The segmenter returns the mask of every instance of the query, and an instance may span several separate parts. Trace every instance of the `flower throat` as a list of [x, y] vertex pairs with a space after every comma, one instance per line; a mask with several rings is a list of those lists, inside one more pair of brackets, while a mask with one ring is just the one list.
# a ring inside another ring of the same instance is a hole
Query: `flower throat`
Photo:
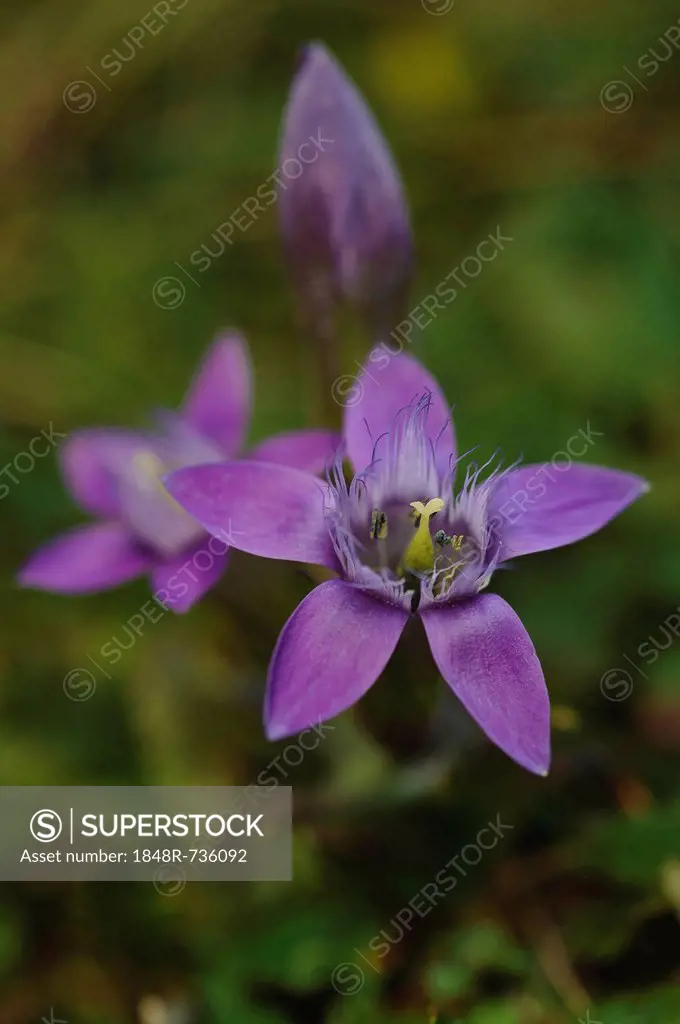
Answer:
[[[410, 512], [408, 516], [413, 532], [410, 537], [399, 537], [403, 541], [395, 572], [398, 577], [404, 579], [414, 591], [413, 601], [414, 611], [419, 602], [421, 584], [424, 578], [430, 578], [437, 592], [445, 591], [451, 583], [456, 572], [465, 563], [465, 558], [456, 559], [453, 553], [461, 553], [465, 539], [464, 534], [449, 536], [443, 528], [432, 534], [431, 521], [445, 506], [443, 498], [435, 497], [424, 502], [414, 501], [410, 503]], [[372, 512], [370, 534], [371, 540], [377, 543], [381, 568], [389, 570], [391, 561], [386, 548], [390, 525], [387, 512], [375, 507]]]

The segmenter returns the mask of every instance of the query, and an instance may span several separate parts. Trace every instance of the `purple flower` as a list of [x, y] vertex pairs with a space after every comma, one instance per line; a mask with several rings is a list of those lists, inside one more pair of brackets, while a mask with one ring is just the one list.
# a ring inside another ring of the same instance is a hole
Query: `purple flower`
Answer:
[[283, 174], [280, 184], [279, 207], [282, 230], [302, 308], [319, 335], [326, 337], [339, 299], [347, 300], [362, 311], [372, 337], [379, 337], [400, 321], [412, 270], [412, 246], [408, 212], [398, 174], [386, 144], [368, 107], [337, 61], [322, 45], [316, 43], [306, 46], [290, 94], [284, 118], [279, 164]]
[[437, 666], [447, 683], [489, 738], [518, 763], [538, 774], [546, 774], [550, 758], [549, 700], [541, 668], [530, 638], [516, 614], [500, 596], [484, 592], [496, 568], [511, 558], [572, 543], [600, 529], [648, 488], [636, 475], [594, 466], [555, 462], [496, 472], [471, 466], [457, 485], [455, 437], [447, 404], [437, 384], [414, 358], [402, 353], [387, 366], [379, 381], [362, 370], [363, 402], [345, 410], [344, 442], [356, 474], [348, 485], [338, 461], [326, 484], [298, 470], [248, 461], [224, 466], [200, 466], [175, 472], [166, 483], [171, 493], [206, 529], [217, 534], [229, 519], [240, 534], [236, 546], [253, 554], [320, 564], [336, 571], [340, 577], [321, 584], [304, 599], [282, 630], [270, 665], [265, 715], [268, 737], [281, 738], [341, 712], [363, 696], [385, 667], [410, 616], [421, 616]]
[[[180, 413], [159, 412], [155, 431], [146, 433], [117, 429], [91, 429], [75, 432], [61, 449], [61, 467], [66, 484], [79, 505], [99, 521], [60, 536], [37, 551], [21, 571], [18, 581], [24, 586], [67, 594], [83, 594], [111, 588], [147, 573], [155, 594], [176, 612], [185, 612], [218, 580], [226, 564], [231, 536], [228, 525], [220, 535], [220, 546], [168, 495], [160, 477], [173, 469], [205, 463], [222, 463], [238, 454], [243, 445], [251, 409], [251, 372], [246, 345], [236, 333], [219, 337], [210, 348], [190, 388]], [[288, 465], [311, 473], [320, 472], [338, 445], [338, 436], [326, 430], [292, 432], [267, 439], [250, 452], [249, 458]]]

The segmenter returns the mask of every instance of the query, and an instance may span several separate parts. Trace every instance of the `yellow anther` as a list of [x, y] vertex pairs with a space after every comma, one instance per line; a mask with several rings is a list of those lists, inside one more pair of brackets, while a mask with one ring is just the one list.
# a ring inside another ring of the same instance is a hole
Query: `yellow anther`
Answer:
[[388, 535], [388, 526], [387, 515], [378, 509], [374, 509], [372, 513], [370, 535], [372, 539], [384, 540]]
[[403, 555], [403, 569], [423, 573], [432, 572], [434, 565], [434, 549], [429, 524], [430, 518], [442, 509], [445, 503], [442, 498], [432, 498], [425, 504], [419, 501], [409, 503], [416, 514], [416, 532]]

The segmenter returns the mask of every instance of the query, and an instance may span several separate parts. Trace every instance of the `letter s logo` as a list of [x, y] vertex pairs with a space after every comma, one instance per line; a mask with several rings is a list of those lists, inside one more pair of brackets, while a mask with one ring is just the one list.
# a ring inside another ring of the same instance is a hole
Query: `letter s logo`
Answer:
[[30, 822], [30, 832], [35, 839], [41, 842], [52, 842], [58, 838], [61, 833], [63, 825], [60, 817], [54, 810], [44, 809], [34, 813]]

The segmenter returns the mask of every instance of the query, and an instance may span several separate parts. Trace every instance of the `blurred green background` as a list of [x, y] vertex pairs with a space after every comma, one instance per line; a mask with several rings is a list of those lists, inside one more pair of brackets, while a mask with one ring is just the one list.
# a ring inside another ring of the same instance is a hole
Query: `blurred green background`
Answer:
[[[300, 44], [322, 38], [354, 77], [379, 119], [404, 176], [419, 257], [413, 306], [498, 227], [514, 240], [418, 338], [417, 349], [454, 401], [460, 448], [543, 462], [587, 424], [602, 435], [586, 458], [648, 476], [654, 489], [603, 532], [569, 549], [526, 558], [493, 581], [530, 629], [554, 702], [554, 765], [547, 780], [532, 777], [491, 747], [459, 714], [418, 635], [406, 638], [381, 682], [288, 777], [296, 802], [294, 883], [193, 884], [171, 899], [146, 884], [0, 885], [0, 1023], [17, 1024], [55, 1015], [71, 1024], [361, 1024], [365, 1022], [524, 1024], [586, 1020], [615, 1024], [680, 1020], [680, 644], [668, 643], [661, 624], [680, 605], [680, 345], [679, 54], [659, 37], [678, 21], [678, 5], [488, 0], [422, 0], [190, 0], [110, 78], [100, 64], [149, 10], [141, 0], [25, 0], [1, 11], [2, 158], [0, 460], [4, 466], [49, 424], [62, 433], [89, 424], [142, 425], [155, 405], [175, 406], [216, 330], [232, 324], [247, 333], [257, 373], [252, 439], [339, 414], [298, 329], [273, 206], [234, 242], [172, 310], [153, 303], [153, 284], [204, 242], [275, 169], [279, 120]], [[63, 677], [116, 635], [149, 596], [146, 582], [82, 600], [19, 591], [13, 573], [38, 544], [82, 519], [62, 486], [54, 454], [12, 485], [2, 504], [4, 546], [0, 702], [1, 784], [249, 784], [287, 745], [266, 743], [260, 719], [265, 668], [280, 627], [311, 584], [303, 569], [236, 556], [220, 586], [186, 617], [165, 616], [142, 636], [85, 703], [65, 699]], [[381, 959], [367, 945], [419, 891], [497, 813], [514, 830]], [[330, 984], [334, 968], [349, 961], [365, 971], [360, 991], [343, 996]], [[635, 652], [649, 640], [668, 647], [648, 666]], [[353, 372], [357, 334], [337, 356], [343, 371]], [[602, 693], [601, 676], [620, 665], [624, 683]]]

